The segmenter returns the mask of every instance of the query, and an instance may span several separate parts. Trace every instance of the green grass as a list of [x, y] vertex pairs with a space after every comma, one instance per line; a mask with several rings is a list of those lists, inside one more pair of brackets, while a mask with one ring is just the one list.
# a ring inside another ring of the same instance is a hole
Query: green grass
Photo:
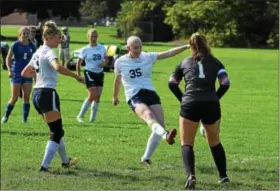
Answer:
[[[87, 93], [85, 87], [74, 80], [60, 75], [57, 90], [60, 96], [67, 150], [70, 157], [77, 156], [81, 159], [78, 167], [69, 170], [61, 169], [59, 157], [55, 157], [51, 165], [59, 170], [57, 175], [40, 174], [38, 171], [48, 137], [48, 128], [32, 106], [28, 124], [21, 124], [22, 106], [22, 99], [18, 101], [8, 123], [1, 126], [1, 190], [8, 190], [106, 190], [110, 189], [133, 190], [182, 190], [186, 179], [182, 163], [179, 137], [173, 147], [162, 142], [152, 157], [153, 163], [152, 168], [145, 168], [139, 165], [140, 158], [143, 153], [150, 131], [146, 124], [136, 117], [125, 102], [123, 90], [120, 95], [121, 104], [116, 107], [111, 105], [112, 95], [113, 73], [106, 73], [103, 94], [96, 123], [77, 124], [75, 118]], [[229, 74], [231, 82], [231, 87], [226, 95], [221, 99], [222, 117], [221, 139], [227, 154], [228, 173], [231, 180], [230, 184], [221, 186], [217, 184], [218, 175], [208, 147], [203, 138], [198, 134], [196, 138], [195, 148], [197, 181], [197, 189], [210, 190], [279, 190], [278, 137], [278, 50], [228, 49], [213, 49], [213, 54], [223, 62]], [[172, 70], [190, 51], [186, 51], [175, 57], [158, 61], [153, 70], [153, 82], [162, 101], [167, 128], [178, 127], [179, 104], [167, 87], [167, 81]], [[3, 112], [10, 95], [9, 79], [6, 71], [1, 71], [1, 112]], [[159, 51], [168, 49], [172, 45], [161, 43], [143, 46], [147, 51]], [[103, 38], [109, 41], [113, 42], [110, 35]], [[86, 39], [82, 32], [80, 39]], [[100, 36], [100, 41], [104, 40]], [[77, 31], [77, 40], [79, 35]]]

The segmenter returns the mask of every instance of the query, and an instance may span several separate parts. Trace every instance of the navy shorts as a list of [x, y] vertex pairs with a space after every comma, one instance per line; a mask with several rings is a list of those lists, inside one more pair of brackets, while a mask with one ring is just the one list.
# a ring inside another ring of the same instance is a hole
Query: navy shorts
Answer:
[[160, 98], [156, 92], [151, 90], [143, 89], [141, 89], [138, 93], [131, 98], [128, 102], [129, 107], [134, 111], [135, 111], [135, 104], [138, 103], [138, 104], [140, 103], [144, 104], [148, 106], [159, 104], [161, 104]]
[[55, 89], [49, 88], [34, 88], [33, 95], [32, 93], [33, 104], [38, 113], [41, 114], [46, 113], [50, 111], [60, 111], [60, 102], [59, 97]]
[[31, 79], [33, 78], [26, 78], [22, 77], [20, 73], [16, 72], [17, 73], [13, 73], [13, 76], [10, 80], [11, 83], [14, 84], [24, 84], [26, 83], [31, 84], [33, 80]]
[[201, 120], [203, 124], [207, 124], [209, 125], [214, 124], [217, 120], [221, 118], [221, 114], [220, 103], [215, 101], [202, 101], [198, 102], [194, 102], [186, 103], [182, 103], [180, 112], [180, 116], [186, 119], [188, 119], [195, 122], [199, 122]]
[[87, 88], [91, 87], [95, 87], [99, 86], [103, 87], [104, 81], [104, 74], [103, 72], [99, 73], [92, 72], [87, 70], [84, 70], [85, 81], [86, 83]]

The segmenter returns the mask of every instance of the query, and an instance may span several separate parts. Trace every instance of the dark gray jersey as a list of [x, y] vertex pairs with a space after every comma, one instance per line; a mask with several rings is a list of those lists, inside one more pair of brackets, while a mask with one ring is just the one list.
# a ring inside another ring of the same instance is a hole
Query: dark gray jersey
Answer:
[[219, 75], [227, 75], [224, 67], [222, 63], [216, 58], [211, 55], [205, 57], [201, 60], [197, 62], [191, 57], [184, 59], [176, 68], [174, 72], [171, 77], [179, 83], [184, 77], [185, 85], [186, 90], [182, 98], [182, 103], [197, 101], [218, 101], [219, 99], [217, 95], [215, 86], [216, 80]]

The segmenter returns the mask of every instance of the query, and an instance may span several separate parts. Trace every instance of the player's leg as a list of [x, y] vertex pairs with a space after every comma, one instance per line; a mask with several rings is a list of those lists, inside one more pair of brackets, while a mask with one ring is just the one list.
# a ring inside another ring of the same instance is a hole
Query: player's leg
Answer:
[[5, 110], [4, 115], [2, 118], [1, 123], [5, 123], [7, 122], [10, 115], [19, 96], [21, 89], [21, 84], [19, 83], [15, 83], [17, 82], [13, 80], [15, 79], [11, 79], [11, 98], [9, 100]]
[[182, 158], [187, 177], [187, 180], [185, 186], [186, 189], [194, 189], [195, 187], [196, 182], [195, 171], [195, 160], [194, 147], [195, 137], [197, 130], [200, 118], [200, 105], [199, 105], [195, 103], [188, 103], [186, 104], [182, 104], [180, 112], [180, 117], [179, 121], [180, 127], [180, 132], [181, 146]]
[[30, 103], [29, 103], [31, 91], [32, 89], [32, 78], [28, 79], [27, 80], [26, 78], [25, 83], [22, 84], [23, 96], [23, 121], [24, 123], [27, 122], [28, 114], [29, 116], [30, 107]]
[[95, 99], [94, 96], [94, 95], [98, 94], [96, 93], [97, 89], [96, 91], [95, 79], [95, 76], [92, 75], [92, 72], [85, 70], [84, 73], [85, 81], [88, 92], [88, 96], [84, 101], [81, 108], [79, 113], [77, 117], [77, 121], [81, 123], [85, 122], [84, 121], [83, 118], [85, 114], [90, 106], [93, 100]]
[[100, 102], [100, 98], [103, 90], [103, 87], [102, 86], [99, 86], [95, 87], [94, 95], [92, 95], [92, 98], [91, 111], [89, 119], [90, 123], [91, 122], [95, 121], [99, 106]]
[[[151, 110], [156, 119], [157, 122], [164, 128], [165, 128], [164, 119], [164, 113], [161, 105], [160, 103], [158, 104], [154, 104], [149, 106], [149, 107]], [[170, 144], [172, 144], [176, 141], [174, 139], [177, 133], [176, 129], [174, 128], [172, 128], [168, 133], [166, 137], [165, 136], [165, 140]]]
[[99, 74], [95, 74], [95, 84], [96, 88], [93, 96], [92, 96], [93, 98], [91, 106], [91, 112], [89, 120], [91, 122], [95, 120], [96, 119], [96, 115], [99, 107], [101, 94], [102, 94], [104, 81], [104, 74], [103, 72]]
[[202, 122], [205, 128], [206, 134], [206, 138], [211, 150], [212, 155], [219, 173], [220, 178], [219, 183], [224, 183], [229, 182], [228, 175], [227, 177], [226, 160], [226, 156], [225, 151], [219, 137], [220, 127], [220, 121], [221, 115], [220, 104], [217, 102], [207, 102], [209, 103], [205, 104], [204, 115], [202, 119]]
[[68, 156], [67, 158], [64, 141], [63, 136], [64, 138], [64, 133], [61, 116], [60, 111], [60, 107], [59, 98], [55, 90], [42, 90], [36, 101], [43, 114], [45, 122], [47, 123], [49, 127], [50, 137], [46, 147], [44, 156], [41, 165], [41, 167], [40, 171], [48, 171], [49, 164], [50, 164], [57, 150], [62, 161], [62, 164], [65, 165], [75, 164], [79, 161], [77, 159], [71, 160]]

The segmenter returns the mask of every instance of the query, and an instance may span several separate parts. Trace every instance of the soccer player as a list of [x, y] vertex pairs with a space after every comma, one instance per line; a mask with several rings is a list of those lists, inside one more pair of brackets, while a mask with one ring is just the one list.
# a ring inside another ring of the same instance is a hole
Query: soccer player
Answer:
[[91, 107], [91, 113], [89, 119], [90, 123], [91, 122], [95, 121], [97, 113], [99, 107], [100, 99], [102, 93], [104, 80], [104, 75], [103, 68], [105, 65], [107, 57], [107, 53], [105, 47], [97, 42], [98, 32], [94, 29], [88, 29], [87, 36], [90, 44], [86, 46], [81, 50], [76, 68], [79, 76], [81, 75], [81, 64], [85, 61], [85, 66], [84, 75], [88, 92], [88, 97], [84, 101], [82, 105], [81, 109], [77, 117], [77, 121], [81, 123], [84, 122], [83, 118], [90, 105]]
[[69, 50], [70, 40], [70, 35], [68, 33], [68, 29], [67, 27], [63, 27], [62, 29], [63, 35], [62, 33], [62, 38], [59, 50], [59, 54], [62, 65], [63, 67], [66, 62], [66, 66], [68, 62], [69, 62], [70, 58]]
[[127, 103], [140, 119], [143, 119], [151, 129], [152, 132], [148, 140], [145, 152], [140, 161], [143, 164], [148, 166], [152, 163], [150, 159], [153, 153], [161, 139], [166, 140], [168, 144], [174, 144], [174, 139], [176, 135], [176, 130], [175, 128], [168, 131], [165, 129], [163, 109], [162, 111], [160, 98], [156, 92], [152, 84], [152, 68], [155, 61], [158, 60], [174, 56], [187, 49], [188, 45], [183, 46], [171, 49], [167, 51], [158, 53], [154, 52], [142, 52], [142, 42], [140, 38], [136, 36], [132, 36], [127, 39], [127, 44], [128, 54], [122, 56], [115, 61], [115, 75], [113, 95], [113, 104], [116, 105], [120, 102], [118, 98], [120, 88], [121, 80], [124, 87], [126, 99]]
[[69, 167], [76, 164], [79, 160], [76, 158], [70, 159], [66, 154], [64, 139], [64, 133], [61, 116], [60, 109], [60, 102], [59, 97], [56, 91], [56, 87], [57, 83], [58, 73], [75, 78], [78, 82], [84, 82], [84, 79], [59, 64], [58, 59], [55, 53], [52, 49], [57, 47], [60, 42], [61, 38], [61, 33], [54, 21], [47, 21], [44, 25], [43, 34], [44, 44], [36, 51], [28, 65], [24, 69], [22, 72], [22, 76], [27, 77], [32, 77], [36, 75], [36, 79], [37, 78], [33, 93], [33, 103], [38, 113], [42, 116], [49, 127], [50, 138], [48, 142], [45, 150], [45, 154], [42, 161], [40, 171], [45, 171], [49, 172], [49, 165], [57, 151], [62, 161], [62, 167]]
[[[229, 182], [226, 170], [226, 157], [225, 152], [219, 137], [219, 129], [221, 117], [221, 112], [219, 100], [226, 92], [230, 85], [228, 76], [224, 66], [220, 61], [211, 54], [211, 51], [204, 36], [197, 33], [194, 33], [191, 37], [189, 43], [190, 44], [191, 56], [183, 60], [176, 68], [169, 81], [169, 88], [181, 103], [180, 117], [179, 122], [180, 126], [181, 144], [182, 157], [187, 176], [187, 180], [185, 186], [186, 189], [195, 189], [196, 180], [195, 173], [195, 158], [193, 149], [196, 133], [200, 120], [205, 128], [207, 141], [209, 145], [220, 176], [218, 183], [224, 183]], [[178, 86], [183, 77], [185, 81], [186, 92], [183, 94]], [[216, 92], [215, 86], [215, 82], [217, 78], [220, 84], [220, 85]]]
[[10, 100], [9, 100], [5, 110], [4, 115], [2, 118], [1, 123], [5, 123], [7, 122], [12, 111], [16, 103], [21, 91], [23, 91], [23, 114], [22, 121], [26, 124], [30, 109], [30, 105], [29, 101], [32, 87], [32, 78], [25, 78], [20, 75], [23, 69], [29, 62], [33, 54], [36, 50], [34, 44], [29, 41], [30, 35], [30, 31], [28, 27], [23, 27], [19, 29], [18, 40], [13, 43], [12, 44], [7, 55], [6, 60], [7, 69], [11, 84], [11, 92], [12, 94]]

